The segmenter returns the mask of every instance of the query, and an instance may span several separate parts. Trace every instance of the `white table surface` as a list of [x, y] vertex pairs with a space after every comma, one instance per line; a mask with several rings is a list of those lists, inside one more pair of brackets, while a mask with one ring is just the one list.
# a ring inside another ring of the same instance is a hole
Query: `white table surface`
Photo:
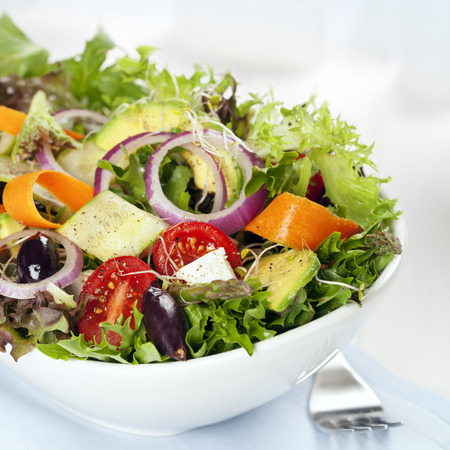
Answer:
[[17, 0], [12, 2], [0, 1], [0, 13], [5, 12], [36, 42], [48, 49], [55, 58], [70, 56], [81, 51], [85, 40], [91, 38], [100, 25], [118, 45], [130, 49], [146, 44], [164, 47], [157, 56], [176, 71], [191, 68], [193, 63], [211, 63], [219, 70], [231, 69], [243, 85], [242, 89], [261, 92], [273, 87], [275, 97], [291, 104], [301, 103], [314, 93], [321, 99], [327, 99], [333, 113], [356, 125], [366, 143], [375, 142], [374, 155], [381, 176], [392, 176], [389, 191], [397, 198], [407, 220], [409, 239], [402, 266], [377, 313], [361, 331], [354, 341], [387, 368], [405, 380], [431, 389], [450, 398], [450, 295], [447, 283], [450, 278], [450, 82], [450, 30], [446, 21], [450, 16], [450, 5], [443, 0], [405, 2], [344, 0], [337, 3], [330, 0], [312, 1], [255, 2], [230, 0], [226, 2], [189, 1], [146, 2], [84, 1]]

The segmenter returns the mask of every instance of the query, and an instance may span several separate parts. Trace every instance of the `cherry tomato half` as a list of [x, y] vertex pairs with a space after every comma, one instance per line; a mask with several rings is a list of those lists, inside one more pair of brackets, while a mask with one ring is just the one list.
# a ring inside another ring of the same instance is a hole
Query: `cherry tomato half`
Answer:
[[[101, 328], [99, 324], [105, 321], [114, 324], [122, 313], [125, 320], [131, 316], [130, 326], [134, 329], [133, 304], [137, 299], [137, 309], [142, 312], [142, 297], [147, 287], [154, 281], [155, 277], [148, 265], [138, 258], [133, 256], [123, 256], [108, 260], [98, 267], [84, 283], [80, 296], [84, 295], [88, 297], [85, 313], [78, 323], [78, 328], [87, 341], [101, 342]], [[106, 339], [112, 345], [118, 347], [121, 342], [121, 336], [109, 329], [106, 333]], [[130, 275], [125, 274], [133, 272], [146, 272]]]
[[167, 228], [156, 242], [153, 252], [153, 261], [156, 269], [160, 274], [172, 276], [178, 269], [190, 263], [209, 252], [217, 249], [221, 247], [224, 248], [228, 261], [233, 269], [242, 265], [240, 254], [232, 240], [227, 235], [217, 228], [210, 224], [202, 222], [183, 222]]
[[322, 198], [325, 193], [324, 182], [321, 174], [322, 173], [318, 172], [312, 176], [308, 185], [306, 194], [306, 198], [312, 201], [317, 202]]

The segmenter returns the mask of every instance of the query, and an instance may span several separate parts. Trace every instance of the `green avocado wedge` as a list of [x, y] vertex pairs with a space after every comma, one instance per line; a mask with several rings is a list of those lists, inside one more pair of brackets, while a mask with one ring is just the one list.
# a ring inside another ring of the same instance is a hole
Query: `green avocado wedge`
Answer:
[[93, 139], [95, 144], [102, 149], [108, 151], [116, 145], [129, 137], [140, 133], [157, 131], [161, 130], [170, 131], [171, 128], [178, 127], [182, 128], [186, 121], [179, 106], [171, 102], [161, 103], [148, 99], [131, 105], [123, 109], [116, 112], [95, 135]]
[[25, 227], [20, 223], [10, 216], [5, 212], [0, 215], [0, 240], [16, 232], [23, 230]]
[[267, 291], [271, 294], [268, 300], [270, 309], [280, 313], [286, 310], [294, 300], [299, 290], [312, 280], [317, 273], [320, 267], [320, 262], [315, 253], [308, 249], [298, 251], [291, 249], [288, 251], [262, 257], [259, 262], [256, 277], [264, 286], [268, 286]]

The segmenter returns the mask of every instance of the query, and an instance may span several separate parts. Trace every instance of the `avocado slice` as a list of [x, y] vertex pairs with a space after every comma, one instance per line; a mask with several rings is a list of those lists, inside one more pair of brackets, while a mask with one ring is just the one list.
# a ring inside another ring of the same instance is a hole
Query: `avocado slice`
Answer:
[[116, 145], [129, 137], [140, 133], [147, 132], [164, 130], [168, 131], [174, 127], [182, 127], [186, 120], [182, 114], [179, 106], [172, 102], [160, 103], [151, 100], [147, 100], [133, 104], [118, 112], [109, 120], [103, 126], [96, 134], [93, 139], [95, 144], [102, 149], [108, 151]]
[[93, 186], [98, 161], [102, 159], [109, 150], [127, 138], [142, 133], [182, 126], [184, 118], [179, 107], [171, 103], [159, 103], [149, 100], [130, 105], [118, 112], [109, 120], [103, 126], [92, 138], [86, 140], [81, 149], [72, 149], [68, 148], [61, 151], [56, 160], [66, 172]]
[[320, 262], [315, 253], [309, 249], [305, 249], [298, 251], [291, 249], [287, 251], [262, 257], [259, 262], [256, 276], [261, 283], [268, 286], [268, 290], [271, 294], [268, 300], [270, 309], [278, 312], [282, 312], [287, 309], [296, 296], [299, 290], [312, 280], [317, 273], [320, 267]]
[[9, 153], [12, 149], [15, 140], [15, 136], [12, 135], [5, 132], [0, 132], [0, 155], [9, 154]]
[[[237, 160], [225, 150], [217, 148], [217, 152], [221, 155], [216, 157], [221, 168], [224, 177], [227, 190], [227, 201], [224, 207], [226, 207], [236, 201], [240, 194], [244, 183], [244, 179], [242, 170]], [[208, 179], [208, 192], [213, 193], [217, 192], [214, 180], [208, 170], [206, 163], [199, 157], [186, 149], [185, 149], [181, 154], [189, 165], [192, 170], [196, 187], [202, 190], [205, 188]]]
[[0, 240], [16, 232], [23, 230], [25, 227], [8, 214], [6, 212], [1, 214], [0, 215]]

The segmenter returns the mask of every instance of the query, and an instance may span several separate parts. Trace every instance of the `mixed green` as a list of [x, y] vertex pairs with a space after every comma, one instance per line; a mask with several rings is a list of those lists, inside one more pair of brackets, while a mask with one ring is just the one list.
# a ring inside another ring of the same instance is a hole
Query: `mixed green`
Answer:
[[[5, 352], [9, 343], [15, 360], [35, 348], [54, 358], [88, 358], [133, 364], [197, 358], [242, 347], [251, 355], [256, 343], [319, 318], [348, 303], [363, 304], [363, 295], [402, 248], [389, 229], [400, 213], [395, 208], [396, 201], [380, 195], [380, 186], [390, 180], [379, 178], [371, 158], [372, 146], [363, 144], [354, 126], [331, 114], [327, 104], [317, 105], [314, 98], [289, 106], [273, 100], [270, 95], [248, 94], [239, 98], [240, 86], [230, 72], [220, 76], [209, 68], [194, 67], [189, 75], [177, 75], [153, 62], [154, 47], [139, 47], [133, 56], [125, 54], [111, 61], [110, 55], [115, 45], [107, 35], [98, 32], [79, 55], [60, 61], [51, 61], [48, 52], [32, 43], [4, 14], [0, 19], [0, 106], [28, 114], [18, 134], [6, 131], [6, 120], [0, 115], [0, 187], [4, 190], [0, 218], [0, 351]], [[82, 181], [83, 193], [93, 189], [92, 200], [72, 209], [59, 197], [34, 189], [33, 206], [49, 226], [21, 220], [8, 200], [18, 177], [39, 171], [59, 172]], [[312, 219], [304, 225], [315, 233], [330, 216], [338, 226], [320, 237], [318, 246], [302, 245], [298, 238], [299, 220], [273, 205], [288, 194], [293, 209], [312, 205]], [[210, 274], [206, 282], [191, 279], [194, 269], [181, 271], [212, 252], [216, 258], [211, 264], [228, 269], [227, 276]], [[39, 288], [31, 294], [21, 294], [36, 281], [27, 279], [27, 270], [35, 263], [26, 251], [34, 245], [33, 254], [49, 263], [49, 273], [39, 279]], [[273, 208], [274, 234], [267, 235], [261, 224], [251, 227], [266, 208]], [[62, 286], [60, 272], [64, 267], [77, 278]], [[293, 218], [288, 227], [297, 241], [287, 241], [279, 232]], [[79, 139], [65, 133], [66, 128], [81, 134]]]

